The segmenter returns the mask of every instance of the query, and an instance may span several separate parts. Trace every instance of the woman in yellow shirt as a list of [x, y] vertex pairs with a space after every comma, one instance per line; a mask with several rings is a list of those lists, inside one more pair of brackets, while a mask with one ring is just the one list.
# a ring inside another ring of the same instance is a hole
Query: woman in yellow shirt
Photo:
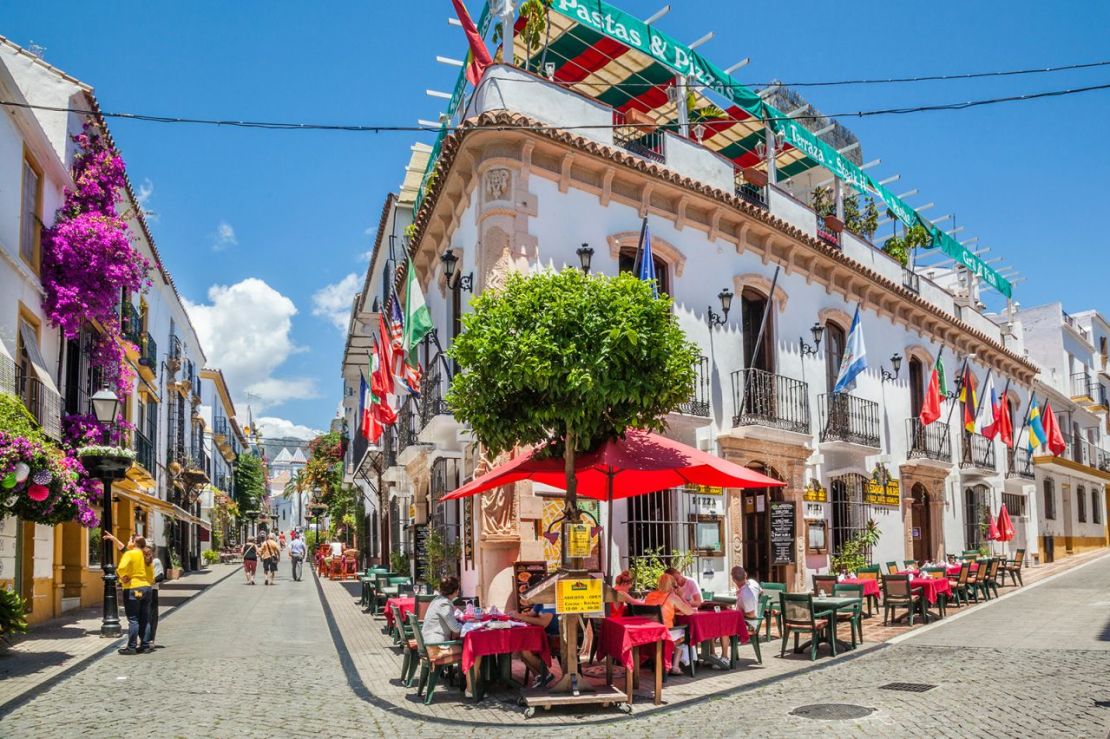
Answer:
[[[128, 619], [128, 643], [126, 647], [119, 650], [119, 654], [130, 655], [152, 651], [148, 639], [148, 625], [151, 618], [152, 598], [152, 587], [154, 582], [153, 559], [152, 553], [146, 551], [147, 547], [145, 537], [134, 537], [117, 566], [117, 575], [123, 589], [125, 613]], [[119, 541], [111, 537], [112, 541]]]

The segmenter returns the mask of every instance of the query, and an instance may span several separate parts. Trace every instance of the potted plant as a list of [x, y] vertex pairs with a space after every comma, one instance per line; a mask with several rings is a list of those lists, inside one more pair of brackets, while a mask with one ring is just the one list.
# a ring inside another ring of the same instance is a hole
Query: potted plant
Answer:
[[100, 479], [122, 479], [136, 457], [135, 451], [124, 447], [103, 445], [89, 445], [77, 449], [77, 456], [91, 476]]
[[835, 233], [841, 233], [844, 229], [845, 226], [844, 221], [831, 214], [824, 217], [826, 228]]
[[881, 533], [874, 520], [869, 520], [865, 528], [842, 545], [839, 551], [830, 558], [831, 572], [838, 574], [857, 573], [861, 568], [869, 565], [871, 548], [877, 543]]
[[26, 604], [23, 598], [12, 590], [0, 589], [0, 646], [7, 646], [9, 634], [25, 633], [27, 629], [27, 624], [25, 616], [26, 610]]
[[172, 580], [179, 579], [182, 574], [181, 562], [179, 554], [176, 550], [171, 548], [169, 551], [170, 565], [171, 565], [166, 575], [166, 580]]

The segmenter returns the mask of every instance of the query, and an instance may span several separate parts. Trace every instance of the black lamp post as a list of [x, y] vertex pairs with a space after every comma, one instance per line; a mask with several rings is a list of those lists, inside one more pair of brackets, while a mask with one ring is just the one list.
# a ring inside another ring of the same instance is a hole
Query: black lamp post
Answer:
[[[109, 638], [119, 637], [122, 633], [118, 612], [117, 589], [118, 579], [115, 562], [115, 546], [106, 538], [102, 537], [102, 566], [103, 594], [101, 636]], [[111, 490], [112, 482], [123, 477], [130, 464], [130, 459], [125, 457], [89, 456], [81, 458], [87, 470], [101, 481], [103, 490], [101, 532], [114, 533], [113, 511]], [[104, 386], [91, 397], [93, 412], [107, 440], [116, 420], [120, 401], [116, 394]]]
[[885, 367], [881, 367], [882, 382], [893, 381], [898, 377], [902, 360], [902, 356], [896, 352], [890, 359], [893, 372], [888, 372]]
[[315, 540], [315, 545], [318, 547], [320, 543], [320, 535], [319, 522], [320, 516], [324, 514], [327, 510], [327, 506], [321, 503], [313, 502], [309, 507], [312, 514], [315, 520], [316, 535]]
[[816, 355], [823, 337], [825, 328], [820, 322], [816, 322], [811, 328], [814, 343], [812, 347], [805, 342], [804, 338], [800, 338], [800, 350], [801, 356]]
[[710, 327], [725, 325], [734, 294], [726, 288], [721, 290], [717, 296], [720, 302], [722, 310], [722, 315], [717, 315], [710, 305], [707, 309], [707, 321]]
[[447, 249], [440, 258], [444, 266], [447, 287], [455, 290], [473, 292], [473, 271], [465, 276], [460, 274], [457, 279], [453, 279], [458, 258], [451, 249]]
[[581, 268], [584, 274], [589, 274], [590, 270], [592, 257], [594, 253], [594, 249], [587, 243], [582, 243], [582, 245], [575, 251], [579, 259]]

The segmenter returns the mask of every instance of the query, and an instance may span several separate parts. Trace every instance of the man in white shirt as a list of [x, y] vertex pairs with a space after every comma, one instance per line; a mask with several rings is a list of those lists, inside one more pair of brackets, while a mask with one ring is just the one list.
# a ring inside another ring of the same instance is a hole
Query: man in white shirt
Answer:
[[757, 610], [759, 598], [762, 592], [762, 588], [756, 580], [750, 579], [742, 566], [734, 566], [731, 571], [732, 579], [737, 588], [737, 608], [744, 611], [746, 618], [755, 618]]
[[691, 578], [687, 578], [674, 567], [665, 569], [665, 572], [673, 577], [677, 586], [676, 591], [680, 598], [694, 609], [699, 608], [703, 601], [700, 588], [696, 582]]
[[294, 581], [300, 581], [303, 564], [307, 551], [304, 541], [300, 537], [297, 531], [292, 532], [292, 540], [290, 544], [290, 556], [292, 569], [292, 573]]

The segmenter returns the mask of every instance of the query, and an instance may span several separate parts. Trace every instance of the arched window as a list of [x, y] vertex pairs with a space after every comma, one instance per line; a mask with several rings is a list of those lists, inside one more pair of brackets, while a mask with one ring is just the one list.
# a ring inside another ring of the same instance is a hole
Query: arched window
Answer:
[[827, 321], [825, 327], [825, 344], [827, 388], [830, 393], [835, 386], [846, 345], [846, 330], [832, 321]]
[[909, 381], [911, 397], [911, 417], [917, 418], [920, 414], [924, 403], [925, 384], [924, 363], [916, 356], [911, 356], [909, 360]]
[[832, 478], [830, 482], [831, 524], [830, 551], [837, 554], [847, 542], [865, 529], [871, 513], [869, 505], [866, 501], [865, 493], [869, 479], [861, 474], [847, 474]]
[[1055, 497], [1054, 484], [1052, 478], [1044, 479], [1043, 487], [1044, 509], [1044, 517], [1050, 520], [1054, 520], [1056, 516]]
[[[639, 271], [637, 261], [637, 247], [622, 247], [619, 252], [618, 267], [620, 273], [631, 273], [638, 276]], [[669, 264], [658, 256], [653, 254], [653, 260], [659, 294], [671, 294], [669, 279]]]

